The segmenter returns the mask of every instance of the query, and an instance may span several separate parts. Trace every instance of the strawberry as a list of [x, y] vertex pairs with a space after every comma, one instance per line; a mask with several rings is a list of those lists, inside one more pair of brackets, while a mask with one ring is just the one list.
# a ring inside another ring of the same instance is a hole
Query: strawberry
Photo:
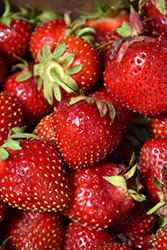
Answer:
[[132, 246], [132, 249], [135, 250], [153, 250], [152, 245], [154, 232], [150, 231], [150, 232], [142, 236], [136, 237], [131, 237], [130, 241]]
[[38, 78], [34, 76], [31, 67], [33, 67], [34, 66], [30, 63], [24, 62], [22, 65], [22, 63], [17, 65], [22, 68], [18, 71], [10, 74], [6, 79], [3, 86], [3, 90], [9, 93], [18, 99], [22, 105], [23, 109], [23, 122], [26, 127], [27, 127], [27, 131], [32, 131], [40, 120], [46, 115], [50, 113], [52, 111], [52, 107], [47, 101], [44, 97], [42, 91], [38, 90], [37, 88], [38, 82]]
[[82, 249], [85, 250], [90, 249], [95, 250], [99, 248], [101, 246], [111, 241], [112, 239], [111, 235], [105, 230], [98, 231], [94, 229], [87, 229], [86, 227], [82, 226], [77, 223], [73, 222], [72, 222], [67, 226], [66, 230], [64, 248], [62, 249], [67, 250], [74, 250], [72, 249], [78, 250]]
[[38, 56], [40, 63], [34, 66], [34, 74], [39, 76], [39, 88], [43, 87], [44, 91], [44, 95], [48, 102], [55, 105], [62, 100], [66, 99], [72, 96], [78, 95], [81, 91], [86, 94], [90, 92], [93, 87], [98, 79], [101, 72], [101, 64], [100, 57], [95, 47], [85, 40], [85, 39], [71, 35], [63, 38], [58, 42], [56, 43], [55, 48], [52, 54], [50, 50], [49, 45], [45, 45], [42, 50], [42, 55], [40, 50]]
[[66, 170], [62, 160], [60, 156], [55, 149], [48, 143], [37, 138], [29, 138], [25, 139], [19, 139], [15, 142], [19, 143], [19, 148], [15, 149], [9, 148], [9, 144], [5, 146], [9, 156], [4, 159], [0, 160], [0, 184], [1, 188], [0, 190], [3, 201], [7, 203], [11, 206], [19, 209], [26, 210], [55, 212], [64, 208], [69, 205], [70, 201], [70, 194], [71, 196]]
[[143, 18], [145, 21], [143, 24], [144, 28], [144, 33], [155, 37], [159, 37], [159, 36], [167, 38], [167, 33], [166, 29], [167, 23], [167, 16], [166, 1], [164, 0], [159, 0], [161, 1], [155, 0], [146, 0], [144, 1], [140, 0], [139, 3], [139, 9]]
[[23, 109], [21, 104], [17, 98], [17, 97], [12, 96], [10, 93], [4, 91], [0, 93], [0, 110], [1, 108], [0, 117], [0, 145], [2, 145], [6, 140], [8, 136], [9, 132], [12, 127], [19, 127], [23, 126]]
[[[167, 153], [166, 155], [167, 140], [166, 138], [156, 137], [150, 139], [146, 141], [141, 149], [140, 153], [139, 166], [141, 178], [141, 180], [144, 186], [147, 193], [154, 201], [158, 202], [163, 198], [167, 199], [163, 196], [166, 196], [166, 189], [165, 187], [167, 186], [166, 171], [165, 173], [167, 162]], [[164, 188], [161, 190], [162, 186]], [[157, 182], [158, 180], [159, 184]]]
[[[125, 184], [125, 180], [122, 174], [125, 169], [123, 166], [117, 166], [111, 163], [109, 159], [104, 159], [90, 167], [75, 170], [73, 169], [69, 169], [69, 174], [70, 184], [72, 192], [72, 201], [67, 209], [63, 209], [62, 213], [73, 221], [77, 222], [81, 225], [91, 229], [101, 230], [106, 228], [115, 226], [122, 221], [128, 216], [135, 204], [131, 191], [128, 191], [127, 185]], [[126, 186], [120, 186], [122, 181]], [[115, 186], [114, 178], [116, 182]]]
[[150, 118], [150, 120], [148, 124], [150, 133], [152, 137], [167, 137], [167, 112], [166, 112], [164, 113], [163, 113], [159, 115], [155, 115]]
[[107, 154], [111, 153], [117, 146], [120, 140], [121, 134], [119, 125], [115, 116], [115, 111], [112, 105], [98, 99], [81, 95], [80, 96], [68, 99], [65, 101], [58, 104], [54, 109], [51, 116], [51, 123], [52, 129], [55, 134], [57, 147], [62, 156], [67, 164], [69, 168], [83, 168], [93, 164], [101, 159], [105, 158]]
[[22, 211], [18, 209], [10, 209], [4, 221], [3, 226], [3, 232], [2, 232], [4, 240], [10, 237], [7, 241], [6, 249], [10, 250], [33, 249], [51, 249], [60, 250], [63, 244], [65, 232], [64, 222], [63, 218], [61, 214], [57, 212], [44, 213], [28, 211]]
[[[106, 68], [104, 72], [104, 84], [107, 90], [111, 95], [115, 96], [116, 100], [135, 112], [148, 116], [163, 113], [167, 108], [167, 102], [166, 95], [167, 97], [166, 86], [166, 75], [167, 69], [166, 65], [167, 55], [167, 51], [166, 40], [163, 40], [151, 37], [141, 36], [136, 35], [136, 37], [133, 37], [122, 43], [120, 47], [116, 49], [117, 52], [111, 62]], [[132, 31], [131, 35], [135, 36], [136, 32], [134, 29], [135, 24], [138, 25], [139, 29], [142, 29], [141, 24], [136, 12], [135, 13], [134, 8], [131, 13], [131, 25], [134, 19], [138, 19], [139, 24], [134, 22], [132, 27]]]
[[107, 243], [107, 244], [97, 249], [100, 250], [132, 250], [132, 248], [126, 244], [115, 242], [110, 242], [112, 243]]
[[156, 232], [153, 238], [152, 245], [152, 250], [166, 250], [167, 248], [167, 225], [164, 226]]
[[115, 29], [121, 25], [124, 21], [129, 21], [129, 15], [128, 8], [129, 10], [128, 1], [118, 1], [116, 6], [111, 6], [106, 4], [104, 5], [101, 4], [97, 1], [95, 1], [95, 6], [97, 11], [92, 13], [83, 12], [79, 12], [82, 17], [86, 19], [85, 27], [86, 26], [92, 27], [94, 28], [96, 32], [94, 36], [95, 36], [95, 40], [99, 43], [104, 40], [105, 35], [109, 32]]
[[1, 32], [0, 41], [0, 52], [4, 58], [7, 68], [10, 69], [12, 65], [13, 65], [18, 62], [18, 60], [15, 56], [21, 57], [24, 58], [28, 55], [29, 49], [29, 40], [31, 35], [32, 29], [32, 27], [29, 22], [20, 17], [18, 13], [14, 13], [10, 12], [10, 5], [8, 1], [9, 0], [4, 0], [5, 5], [5, 9], [6, 9], [0, 19], [0, 28]]

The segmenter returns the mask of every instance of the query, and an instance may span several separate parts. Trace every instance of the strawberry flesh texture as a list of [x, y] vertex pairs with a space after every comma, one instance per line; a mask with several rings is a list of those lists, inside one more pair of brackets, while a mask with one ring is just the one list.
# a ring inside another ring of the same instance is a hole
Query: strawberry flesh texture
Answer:
[[150, 119], [149, 124], [148, 123], [150, 133], [152, 137], [167, 137], [167, 112], [164, 113], [159, 115], [152, 116]]

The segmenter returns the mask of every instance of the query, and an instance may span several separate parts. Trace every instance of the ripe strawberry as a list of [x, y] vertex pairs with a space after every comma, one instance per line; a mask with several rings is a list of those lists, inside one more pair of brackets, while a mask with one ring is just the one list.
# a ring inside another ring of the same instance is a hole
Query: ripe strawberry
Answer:
[[0, 190], [3, 201], [7, 203], [11, 206], [19, 209], [26, 210], [42, 211], [55, 212], [64, 208], [69, 205], [70, 201], [70, 195], [71, 195], [66, 171], [65, 167], [60, 156], [52, 146], [46, 142], [42, 141], [38, 138], [30, 138], [26, 140], [22, 139], [18, 141], [21, 147], [19, 150], [11, 149], [7, 147], [6, 149], [10, 157], [4, 160], [0, 160], [0, 183], [1, 187]]
[[0, 19], [0, 28], [1, 32], [0, 41], [0, 53], [4, 58], [7, 67], [8, 67], [9, 70], [11, 66], [18, 62], [18, 59], [14, 56], [22, 57], [20, 58], [24, 58], [28, 55], [29, 49], [29, 41], [32, 30], [32, 27], [29, 22], [20, 17], [18, 13], [14, 13], [10, 12], [10, 5], [8, 1], [9, 0], [4, 0], [6, 10], [4, 12]]
[[167, 23], [167, 16], [166, 1], [162, 0], [159, 1], [155, 0], [150, 0], [142, 1], [140, 0], [139, 3], [139, 8], [143, 17], [143, 19], [146, 21], [143, 23], [144, 29], [144, 33], [155, 37], [159, 37], [159, 36], [167, 38], [167, 33], [166, 29]]
[[47, 249], [60, 250], [63, 245], [64, 238], [65, 232], [64, 221], [62, 216], [60, 213], [56, 212], [45, 213], [28, 211], [23, 211], [16, 209], [10, 209], [4, 221], [3, 226], [3, 236], [4, 240], [11, 236], [7, 241], [6, 249], [10, 250], [33, 249]]
[[54, 109], [51, 116], [51, 125], [53, 130], [55, 134], [56, 139], [57, 147], [68, 166], [75, 169], [79, 168], [83, 168], [93, 164], [101, 159], [105, 158], [107, 154], [111, 153], [117, 146], [120, 140], [121, 134], [119, 125], [115, 116], [115, 111], [112, 105], [94, 98], [81, 95], [80, 96], [72, 98], [58, 104]]
[[32, 131], [40, 120], [46, 115], [50, 113], [52, 111], [52, 107], [47, 101], [44, 97], [42, 91], [38, 90], [37, 88], [38, 82], [38, 78], [34, 76], [33, 75], [31, 68], [32, 67], [31, 62], [29, 65], [25, 63], [26, 64], [21, 65], [22, 69], [16, 72], [9, 75], [6, 79], [3, 86], [3, 90], [9, 93], [13, 96], [17, 98], [22, 105], [23, 109], [23, 122], [26, 127], [27, 127], [27, 131]]
[[152, 245], [154, 232], [150, 231], [149, 233], [143, 236], [131, 238], [130, 240], [132, 247], [133, 250], [153, 250]]
[[74, 250], [72, 249], [78, 250], [82, 249], [85, 250], [90, 249], [95, 250], [99, 248], [101, 246], [109, 242], [111, 242], [112, 238], [110, 234], [105, 230], [98, 231], [94, 229], [87, 229], [86, 227], [82, 226], [77, 223], [73, 222], [72, 222], [67, 226], [66, 231], [64, 247], [63, 249], [66, 250]]
[[121, 25], [124, 21], [129, 21], [129, 12], [126, 10], [129, 8], [128, 3], [128, 1], [119, 1], [116, 6], [111, 6], [106, 4], [104, 5], [101, 4], [97, 1], [95, 1], [97, 12], [90, 13], [84, 12], [80, 12], [81, 17], [86, 19], [85, 27], [86, 26], [92, 27], [94, 28], [96, 32], [94, 36], [95, 36], [95, 39], [98, 43], [104, 40], [105, 35], [109, 32], [115, 29]]
[[167, 248], [167, 225], [165, 225], [165, 226], [158, 230], [155, 234], [153, 238], [152, 246], [152, 250], [166, 250]]
[[[166, 194], [167, 179], [165, 168], [166, 170], [167, 160], [167, 156], [166, 152], [167, 144], [167, 138], [156, 137], [150, 139], [146, 141], [141, 149], [139, 163], [139, 167], [141, 176], [141, 180], [143, 184], [148, 195], [152, 198], [157, 202], [161, 201], [160, 200], [160, 196], [157, 194], [161, 194], [161, 200]], [[159, 183], [163, 188], [161, 191], [159, 186], [156, 185], [155, 178], [161, 183]]]
[[[126, 185], [124, 187], [120, 186], [122, 181], [125, 182], [124, 177], [120, 175], [126, 169], [122, 166], [117, 166], [112, 163], [108, 159], [104, 159], [90, 167], [75, 170], [73, 169], [69, 169], [69, 174], [70, 184], [72, 192], [72, 201], [67, 209], [63, 209], [62, 213], [73, 221], [78, 223], [90, 229], [102, 230], [106, 228], [115, 226], [122, 221], [128, 216], [135, 204], [133, 197], [131, 195], [131, 191], [129, 192]], [[117, 185], [116, 187], [115, 184], [111, 184], [115, 178]]]
[[0, 135], [0, 145], [2, 145], [6, 140], [8, 136], [9, 132], [12, 127], [22, 127], [23, 125], [23, 111], [22, 106], [18, 99], [10, 94], [4, 91], [0, 93]]
[[167, 137], [167, 112], [163, 113], [159, 115], [157, 115], [150, 117], [150, 118], [149, 125], [148, 123], [150, 133], [152, 137], [156, 137], [158, 136], [163, 137]]
[[[143, 115], [153, 115], [163, 113], [167, 108], [167, 102], [166, 79], [167, 65], [166, 67], [167, 55], [167, 51], [166, 40], [154, 38], [152, 37], [139, 35], [142, 25], [140, 20], [137, 14], [133, 8], [132, 9], [130, 19], [131, 20], [129, 28], [133, 32], [130, 32], [131, 37], [127, 41], [124, 37], [125, 41], [122, 43], [120, 47], [115, 43], [116, 48], [116, 52], [110, 64], [106, 68], [104, 72], [104, 84], [107, 89], [111, 95], [115, 96], [116, 100], [120, 102], [124, 105], [135, 112], [139, 113]], [[124, 26], [122, 26], [122, 30], [124, 30]], [[135, 29], [136, 26], [139, 29]], [[134, 21], [137, 19], [137, 22]], [[120, 39], [119, 42], [120, 45]]]
[[115, 242], [110, 242], [112, 243], [107, 243], [107, 244], [97, 249], [100, 250], [132, 250], [132, 248], [126, 244]]
[[50, 50], [49, 45], [44, 46], [42, 50], [43, 56], [39, 50], [38, 56], [40, 63], [34, 66], [34, 74], [39, 76], [39, 89], [43, 84], [44, 91], [44, 95], [48, 102], [55, 105], [62, 100], [63, 100], [75, 95], [78, 95], [80, 90], [86, 94], [90, 92], [93, 87], [98, 79], [101, 72], [101, 66], [100, 57], [95, 47], [88, 42], [82, 38], [74, 36], [68, 36], [63, 38], [58, 42], [56, 43], [55, 48], [52, 54]]

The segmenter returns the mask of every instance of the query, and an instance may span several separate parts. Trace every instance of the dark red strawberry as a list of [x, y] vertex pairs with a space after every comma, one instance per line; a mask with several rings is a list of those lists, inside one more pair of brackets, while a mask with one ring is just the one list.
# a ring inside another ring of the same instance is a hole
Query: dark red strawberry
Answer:
[[10, 209], [4, 221], [3, 226], [3, 238], [4, 240], [10, 237], [7, 241], [6, 249], [10, 250], [33, 249], [60, 249], [63, 245], [65, 233], [65, 229], [64, 222], [62, 215], [54, 212], [46, 213], [27, 211], [23, 211], [16, 209]]
[[22, 57], [20, 58], [24, 58], [28, 55], [29, 49], [29, 40], [31, 35], [32, 29], [32, 27], [29, 22], [20, 17], [21, 16], [17, 13], [12, 13], [10, 10], [10, 4], [8, 0], [4, 0], [5, 5], [5, 9], [6, 9], [0, 19], [0, 28], [1, 32], [0, 41], [0, 53], [4, 58], [6, 65], [8, 69], [13, 65], [18, 62], [18, 59], [14, 56]]
[[150, 231], [149, 233], [143, 236], [137, 237], [132, 238], [134, 237], [132, 237], [130, 241], [131, 241], [132, 249], [135, 250], [153, 250], [153, 246], [152, 245], [154, 232], [152, 232]]
[[[121, 176], [121, 172], [126, 169], [121, 166], [117, 166], [112, 163], [107, 158], [89, 167], [75, 170], [73, 169], [69, 169], [69, 176], [72, 193], [72, 201], [68, 208], [61, 212], [73, 221], [74, 221], [90, 229], [95, 229], [100, 230], [106, 228], [115, 226], [122, 221], [128, 216], [135, 204], [134, 200], [131, 195], [131, 191], [129, 192], [123, 176]], [[111, 183], [115, 183], [114, 180], [116, 181], [116, 185]], [[124, 182], [125, 186], [121, 186]]]
[[46, 142], [41, 140], [37, 138], [31, 138], [27, 139], [22, 139], [18, 140], [20, 148], [18, 149], [11, 149], [7, 146], [6, 149], [9, 155], [7, 159], [0, 160], [0, 187], [1, 197], [3, 201], [7, 203], [11, 206], [19, 209], [26, 210], [42, 211], [55, 212], [63, 209], [69, 205], [71, 196], [69, 184], [67, 175], [65, 167], [62, 160], [60, 156], [52, 146]]
[[163, 113], [159, 115], [157, 115], [150, 117], [150, 120], [148, 124], [150, 133], [152, 137], [167, 137], [167, 112], [166, 112], [164, 113]]
[[126, 244], [115, 242], [110, 242], [112, 243], [107, 243], [107, 244], [97, 249], [100, 250], [130, 250], [134, 249], [132, 248]]
[[96, 83], [100, 75], [101, 71], [101, 64], [100, 57], [95, 47], [85, 40], [85, 39], [71, 35], [63, 38], [55, 44], [55, 48], [52, 54], [50, 50], [49, 45], [45, 45], [41, 51], [39, 51], [38, 56], [40, 62], [34, 66], [34, 74], [40, 77], [39, 80], [39, 88], [43, 87], [44, 91], [44, 95], [48, 102], [55, 105], [62, 100], [66, 99], [72, 96], [79, 95], [81, 90], [87, 95]]
[[144, 21], [143, 23], [144, 29], [144, 33], [155, 37], [159, 37], [159, 36], [167, 38], [167, 33], [166, 29], [167, 25], [167, 16], [166, 1], [162, 0], [158, 1], [159, 0], [148, 0], [142, 1], [140, 0], [139, 3], [139, 8], [143, 17]]
[[63, 249], [66, 250], [74, 250], [72, 249], [78, 250], [82, 249], [85, 250], [90, 249], [95, 250], [99, 248], [101, 246], [109, 242], [111, 242], [112, 238], [110, 234], [105, 230], [98, 231], [94, 229], [87, 229], [86, 227], [82, 226], [77, 223], [73, 222], [72, 222], [67, 226], [66, 231], [64, 247]]
[[32, 131], [40, 120], [46, 115], [50, 113], [52, 111], [52, 107], [47, 101], [44, 97], [42, 91], [38, 89], [38, 78], [34, 76], [33, 75], [31, 67], [32, 67], [31, 63], [26, 65], [23, 64], [23, 69], [20, 70], [14, 73], [11, 73], [6, 79], [3, 86], [3, 90], [9, 93], [13, 96], [17, 98], [21, 104], [23, 108], [23, 122], [26, 127], [27, 127], [27, 131]]
[[79, 168], [83, 168], [93, 164], [101, 159], [105, 158], [107, 154], [111, 153], [117, 146], [120, 140], [121, 134], [119, 124], [115, 115], [115, 111], [112, 105], [96, 98], [89, 97], [81, 95], [80, 96], [72, 98], [58, 104], [54, 109], [51, 116], [51, 120], [52, 130], [54, 131], [56, 139], [57, 147], [68, 166], [75, 169]]
[[1, 92], [0, 95], [0, 145], [2, 145], [5, 141], [7, 138], [11, 128], [16, 127], [22, 127], [23, 125], [23, 109], [21, 104], [17, 98], [17, 97], [12, 96], [10, 93], [5, 92]]
[[[139, 166], [141, 177], [142, 182], [148, 195], [154, 199], [157, 202], [166, 200], [166, 194], [167, 178], [166, 174], [167, 158], [166, 147], [167, 149], [167, 138], [156, 137], [150, 139], [146, 141], [141, 149], [139, 162]], [[157, 183], [156, 179], [158, 180], [159, 184]]]

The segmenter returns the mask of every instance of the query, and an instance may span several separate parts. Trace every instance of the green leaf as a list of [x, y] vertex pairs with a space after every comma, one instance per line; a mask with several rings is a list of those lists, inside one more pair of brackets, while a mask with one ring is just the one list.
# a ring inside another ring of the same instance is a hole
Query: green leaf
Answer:
[[154, 213], [163, 206], [164, 206], [166, 202], [164, 201], [162, 202], [160, 202], [158, 203], [147, 212], [148, 215], [150, 215]]
[[155, 176], [153, 179], [153, 183], [155, 187], [162, 191], [163, 189], [163, 184], [160, 182], [158, 180]]
[[0, 148], [0, 159], [2, 160], [6, 160], [9, 156], [9, 154], [6, 149], [5, 149], [1, 147]]
[[142, 202], [145, 200], [146, 200], [146, 196], [142, 194], [140, 194], [136, 191], [132, 189], [128, 189], [128, 192], [130, 195], [135, 201]]
[[18, 75], [15, 79], [16, 82], [22, 82], [27, 80], [31, 78], [32, 76], [32, 72], [28, 71], [26, 72], [24, 72]]
[[54, 90], [54, 96], [56, 99], [56, 100], [60, 102], [61, 100], [61, 93], [60, 86], [58, 84], [54, 83], [53, 92]]
[[41, 53], [41, 49], [39, 49], [37, 54], [37, 58], [40, 63], [44, 64], [45, 62], [45, 61]]
[[43, 90], [44, 96], [50, 105], [52, 105], [53, 101], [53, 85], [54, 83], [50, 81], [48, 81], [46, 80], [44, 84], [44, 86]]
[[22, 149], [20, 145], [19, 141], [17, 141], [13, 140], [9, 137], [5, 142], [3, 145], [3, 147], [12, 149], [13, 150], [21, 150]]
[[124, 178], [127, 180], [131, 178], [133, 175], [134, 177], [135, 171], [136, 173], [137, 164], [136, 164], [132, 167], [131, 167], [129, 171], [125, 174], [124, 173]]
[[66, 86], [70, 87], [68, 88], [71, 89], [72, 92], [75, 91], [79, 90], [79, 88], [77, 84], [73, 78], [68, 75], [65, 74], [63, 80], [62, 78], [63, 82], [67, 85]]
[[155, 0], [156, 5], [158, 10], [159, 10], [162, 15], [166, 16], [167, 14], [166, 6], [165, 1], [166, 0]]
[[83, 66], [82, 64], [79, 64], [75, 66], [66, 70], [65, 72], [68, 76], [69, 75], [75, 74], [81, 71]]
[[116, 29], [117, 33], [121, 35], [122, 37], [126, 37], [131, 36], [131, 28], [129, 24], [125, 21], [122, 23], [122, 26]]
[[50, 49], [50, 45], [49, 44], [45, 44], [47, 45], [44, 45], [42, 49], [43, 57], [45, 61], [46, 62], [52, 60], [52, 54]]
[[37, 135], [29, 133], [23, 133], [19, 132], [15, 134], [13, 134], [9, 137], [11, 138], [20, 139], [18, 138], [22, 139], [31, 138], [36, 138], [37, 136]]
[[103, 176], [104, 179], [109, 182], [113, 185], [119, 187], [123, 187], [121, 188], [127, 189], [127, 187], [126, 180], [121, 176], [113, 176], [107, 177], [109, 176]]
[[57, 62], [61, 64], [64, 69], [67, 69], [73, 62], [75, 57], [75, 53], [71, 52], [71, 53], [66, 54], [58, 58]]
[[66, 48], [66, 44], [67, 43], [63, 42], [57, 46], [52, 55], [52, 58], [56, 60], [57, 59], [65, 52]]

